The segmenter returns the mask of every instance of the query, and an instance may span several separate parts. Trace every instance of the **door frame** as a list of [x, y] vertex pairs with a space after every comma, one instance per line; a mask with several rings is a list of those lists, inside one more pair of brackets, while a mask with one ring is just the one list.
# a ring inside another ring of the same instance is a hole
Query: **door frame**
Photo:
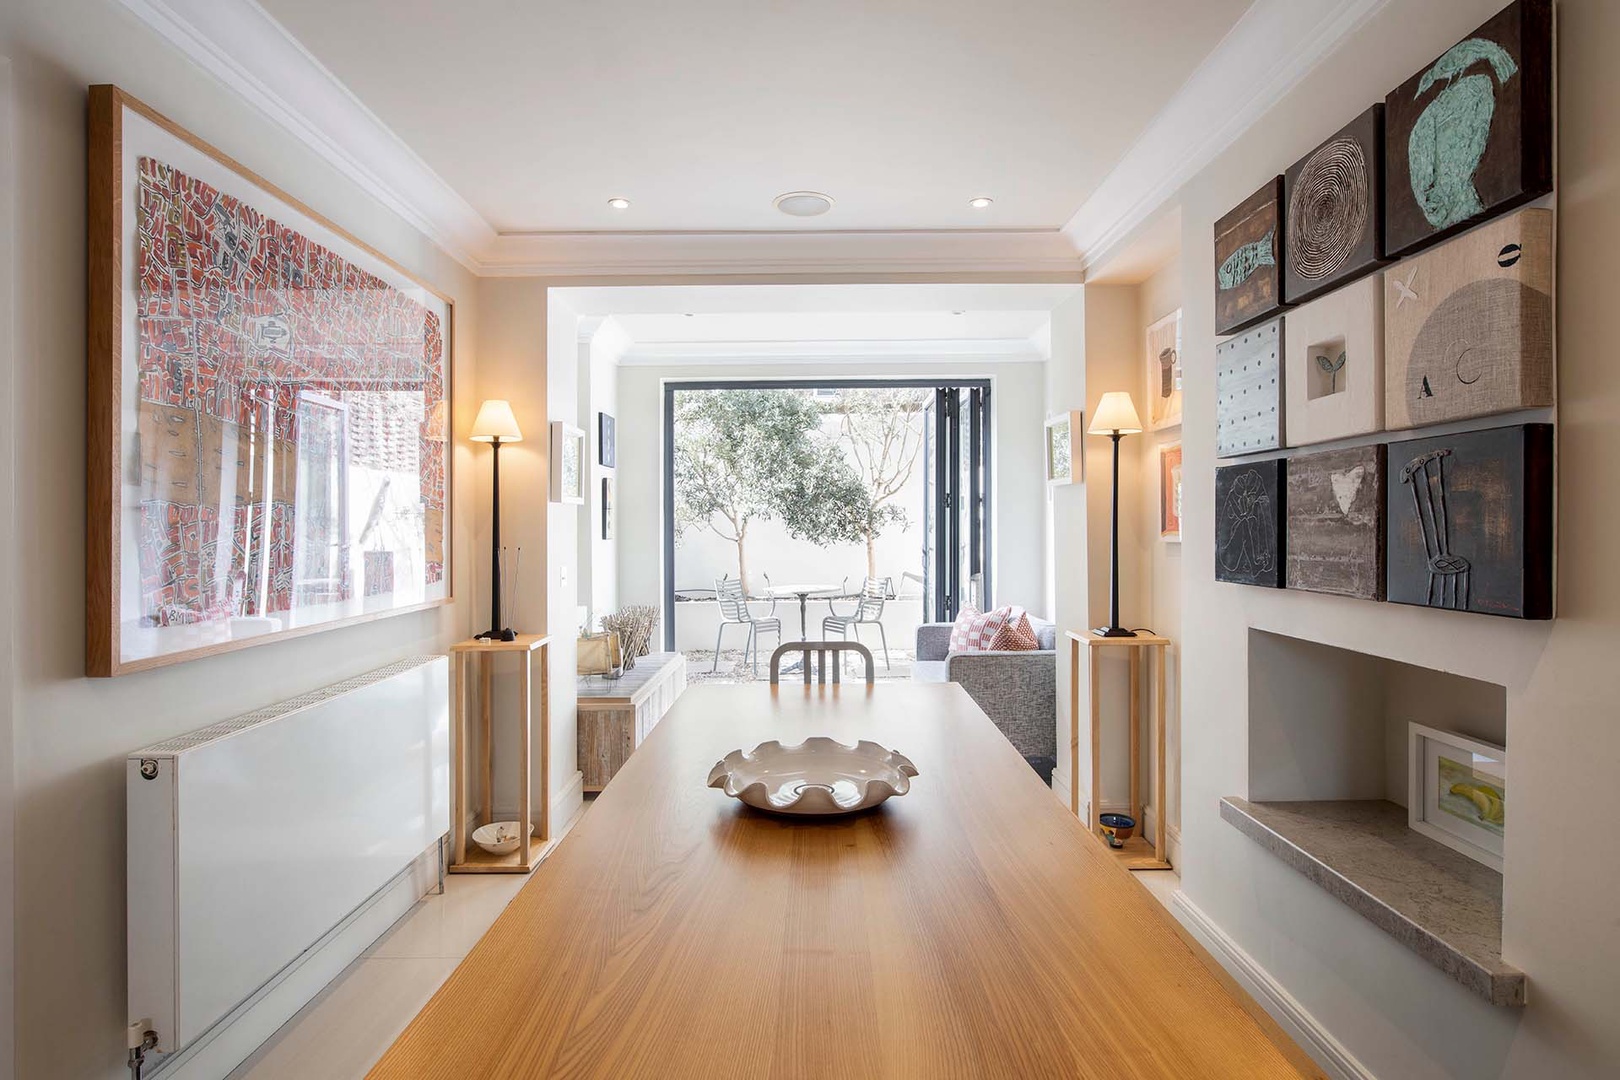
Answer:
[[[991, 452], [992, 378], [880, 378], [798, 377], [786, 376], [782, 378], [740, 378], [666, 379], [662, 384], [662, 444], [661, 481], [662, 490], [664, 650], [675, 652], [675, 602], [674, 407], [676, 392], [731, 389], [793, 389], [908, 388], [961, 391], [970, 390], [980, 401], [976, 426], [982, 438], [982, 489], [971, 492], [982, 523], [983, 549], [978, 551], [987, 596], [989, 592], [992, 521], [990, 510], [992, 481]], [[973, 485], [978, 488], [979, 470], [973, 472]], [[952, 477], [960, 477], [959, 460]], [[941, 496], [936, 485], [935, 503]], [[936, 554], [945, 550], [936, 543]], [[943, 521], [936, 521], [936, 529], [943, 526]], [[940, 588], [935, 574], [936, 594]]]

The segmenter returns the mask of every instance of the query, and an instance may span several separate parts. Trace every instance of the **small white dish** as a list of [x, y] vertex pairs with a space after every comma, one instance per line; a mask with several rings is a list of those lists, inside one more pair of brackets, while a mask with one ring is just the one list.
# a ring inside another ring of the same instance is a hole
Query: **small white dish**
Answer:
[[[507, 855], [517, 850], [520, 842], [520, 823], [516, 821], [504, 821], [487, 824], [476, 829], [471, 836], [474, 842], [483, 850], [493, 855]], [[531, 822], [530, 835], [534, 833], [535, 825]]]
[[891, 796], [905, 795], [909, 789], [909, 779], [919, 772], [908, 758], [864, 739], [852, 747], [827, 737], [812, 737], [795, 746], [785, 746], [774, 740], [761, 744], [750, 751], [734, 750], [712, 768], [707, 785], [760, 810], [793, 815], [827, 815], [846, 814], [876, 806]]

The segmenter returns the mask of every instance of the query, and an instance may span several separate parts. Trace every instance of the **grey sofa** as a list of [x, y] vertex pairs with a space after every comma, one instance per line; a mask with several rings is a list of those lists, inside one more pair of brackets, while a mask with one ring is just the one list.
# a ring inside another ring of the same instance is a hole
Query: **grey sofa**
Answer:
[[1029, 618], [1041, 648], [1037, 651], [1011, 652], [949, 652], [952, 623], [923, 623], [917, 631], [913, 681], [959, 683], [1049, 785], [1056, 758], [1056, 631], [1053, 623]]

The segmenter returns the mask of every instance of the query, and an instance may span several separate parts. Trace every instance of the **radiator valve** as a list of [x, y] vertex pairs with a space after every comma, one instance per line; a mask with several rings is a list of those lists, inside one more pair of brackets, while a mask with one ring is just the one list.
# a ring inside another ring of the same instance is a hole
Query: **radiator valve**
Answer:
[[147, 1053], [157, 1047], [158, 1037], [148, 1018], [130, 1022], [126, 1030], [126, 1040], [129, 1052], [128, 1066], [133, 1080], [140, 1080]]

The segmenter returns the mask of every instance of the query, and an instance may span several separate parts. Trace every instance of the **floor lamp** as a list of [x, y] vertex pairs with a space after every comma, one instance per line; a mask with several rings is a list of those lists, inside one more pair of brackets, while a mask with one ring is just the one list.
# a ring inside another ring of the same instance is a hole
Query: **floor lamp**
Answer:
[[1088, 431], [1090, 435], [1110, 437], [1113, 444], [1110, 626], [1093, 629], [1095, 635], [1105, 637], [1135, 637], [1136, 633], [1123, 627], [1120, 620], [1119, 517], [1119, 481], [1120, 441], [1125, 435], [1140, 434], [1143, 429], [1132, 399], [1128, 392], [1108, 392], [1102, 396]]
[[473, 441], [490, 443], [493, 448], [491, 582], [491, 611], [490, 628], [475, 637], [495, 641], [514, 641], [517, 635], [512, 628], [503, 626], [501, 603], [501, 577], [499, 450], [503, 442], [510, 443], [522, 441], [522, 435], [508, 401], [493, 399], [482, 402], [469, 438]]

